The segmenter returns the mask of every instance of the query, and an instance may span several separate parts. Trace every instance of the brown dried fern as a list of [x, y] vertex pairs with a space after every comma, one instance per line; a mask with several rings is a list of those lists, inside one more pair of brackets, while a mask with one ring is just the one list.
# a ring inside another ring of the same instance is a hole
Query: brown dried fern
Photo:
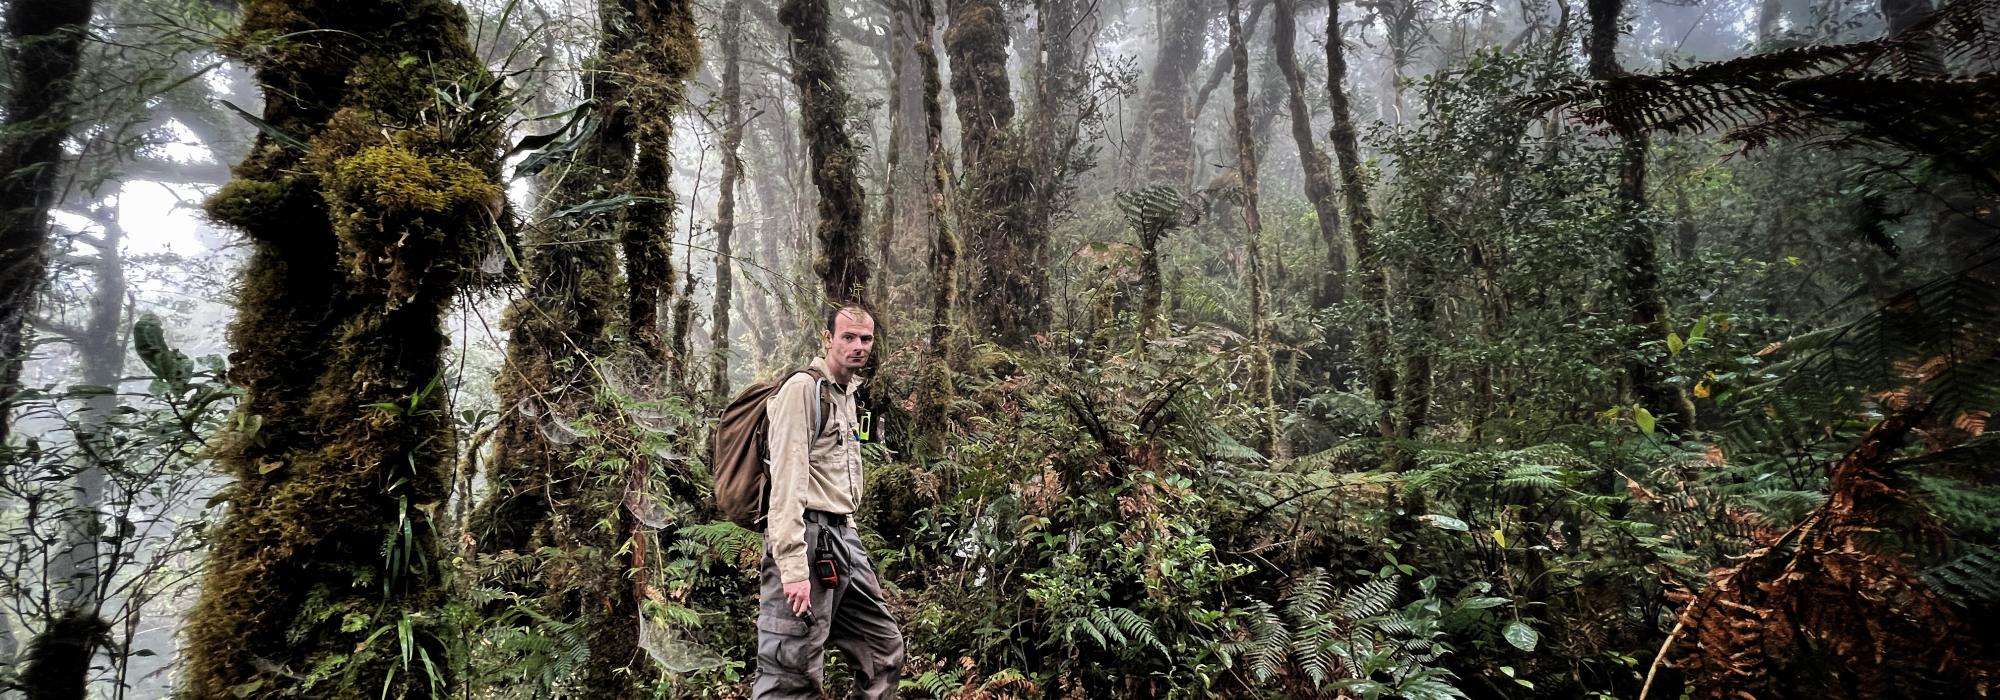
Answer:
[[1660, 656], [1685, 672], [1697, 698], [1778, 697], [1868, 698], [1985, 696], [2000, 668], [1993, 645], [1975, 632], [1960, 610], [1929, 587], [1908, 557], [1870, 545], [1888, 531], [1922, 547], [1941, 547], [1946, 532], [1916, 505], [1916, 495], [1894, 483], [1892, 458], [1930, 414], [1928, 401], [1914, 401], [1870, 429], [1858, 446], [1832, 467], [1830, 497], [1798, 525], [1735, 566], [1714, 572], [1714, 583], [1686, 606]]

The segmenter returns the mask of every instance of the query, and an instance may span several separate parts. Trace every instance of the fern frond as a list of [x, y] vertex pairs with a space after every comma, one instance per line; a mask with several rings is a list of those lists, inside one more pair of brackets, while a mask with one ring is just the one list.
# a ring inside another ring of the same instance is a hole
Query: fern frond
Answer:
[[1930, 156], [1993, 186], [2000, 182], [1991, 164], [2000, 152], [2000, 62], [1995, 61], [2000, 39], [1993, 22], [2000, 0], [1956, 0], [1935, 11], [1930, 18], [1894, 36], [1842, 45], [1805, 47], [1759, 54], [1650, 75], [1634, 75], [1564, 87], [1525, 98], [1521, 106], [1538, 111], [1574, 105], [1577, 119], [1631, 135], [1647, 131], [1717, 131], [1753, 150], [1776, 141], [1814, 141], [1835, 146], [1876, 143]]
[[1350, 590], [1342, 596], [1337, 606], [1338, 615], [1347, 620], [1359, 620], [1388, 612], [1392, 607], [1398, 595], [1398, 577], [1391, 577], [1384, 579], [1372, 579]]
[[1962, 605], [1989, 604], [2000, 602], [2000, 550], [1981, 546], [1969, 546], [1964, 554], [1946, 563], [1923, 571], [1920, 576], [1931, 589]]

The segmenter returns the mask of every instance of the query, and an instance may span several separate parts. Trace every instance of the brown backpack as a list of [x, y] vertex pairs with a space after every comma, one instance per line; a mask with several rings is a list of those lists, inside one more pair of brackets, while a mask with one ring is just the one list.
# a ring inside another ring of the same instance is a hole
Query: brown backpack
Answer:
[[770, 481], [766, 468], [769, 457], [768, 440], [769, 424], [765, 405], [793, 375], [806, 374], [813, 379], [817, 400], [812, 418], [816, 436], [822, 431], [833, 407], [825, 392], [826, 377], [812, 367], [747, 387], [724, 410], [711, 437], [710, 471], [714, 481], [713, 494], [715, 505], [722, 517], [746, 529], [761, 531], [769, 505]]

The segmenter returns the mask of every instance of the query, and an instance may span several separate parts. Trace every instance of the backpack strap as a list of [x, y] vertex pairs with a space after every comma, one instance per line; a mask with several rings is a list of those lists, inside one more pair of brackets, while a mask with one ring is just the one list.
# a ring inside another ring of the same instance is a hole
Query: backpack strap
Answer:
[[811, 414], [813, 418], [812, 422], [815, 427], [811, 440], [817, 440], [820, 433], [824, 432], [825, 423], [829, 416], [824, 415], [822, 411], [828, 403], [825, 392], [826, 377], [815, 369], [809, 367], [798, 372], [810, 375], [814, 380], [814, 400]]

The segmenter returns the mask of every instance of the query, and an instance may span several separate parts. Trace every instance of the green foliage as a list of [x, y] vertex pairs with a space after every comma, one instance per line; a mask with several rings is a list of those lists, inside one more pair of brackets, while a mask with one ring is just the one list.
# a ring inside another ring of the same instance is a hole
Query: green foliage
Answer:
[[[151, 381], [108, 386], [52, 385], [26, 388], [16, 396], [17, 424], [31, 428], [0, 447], [0, 573], [0, 623], [36, 638], [78, 626], [99, 631], [75, 640], [83, 657], [74, 680], [85, 681], [83, 670], [93, 657], [106, 659], [102, 669], [113, 682], [134, 684], [133, 660], [165, 651], [146, 647], [143, 621], [149, 610], [130, 601], [181, 599], [190, 592], [196, 570], [193, 560], [206, 545], [213, 514], [202, 500], [215, 475], [205, 460], [209, 444], [223, 430], [240, 391], [225, 381], [223, 359], [211, 356], [191, 360], [170, 344], [158, 318], [147, 315], [134, 328], [136, 351], [156, 372]], [[0, 671], [0, 689], [15, 683], [12, 665]], [[129, 384], [144, 384], [144, 391], [129, 390]]]

